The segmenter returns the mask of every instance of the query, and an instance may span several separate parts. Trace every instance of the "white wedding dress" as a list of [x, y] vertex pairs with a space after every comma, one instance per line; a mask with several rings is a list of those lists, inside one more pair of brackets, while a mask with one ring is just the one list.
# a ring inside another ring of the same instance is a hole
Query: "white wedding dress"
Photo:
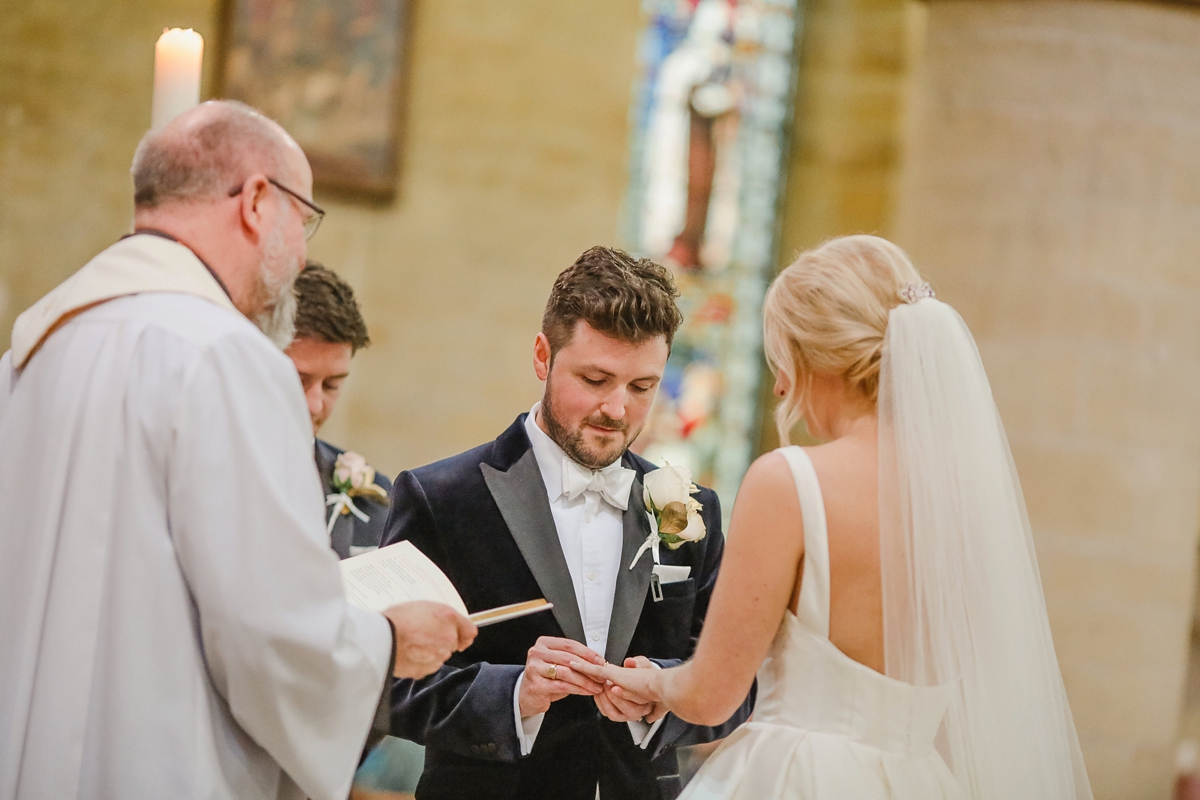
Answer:
[[807, 800], [938, 800], [962, 797], [957, 782], [934, 747], [934, 739], [951, 697], [946, 687], [918, 687], [891, 679], [843, 654], [829, 641], [829, 555], [824, 506], [818, 479], [806, 453], [799, 446], [780, 449], [791, 467], [803, 515], [805, 555], [797, 615], [788, 610], [758, 675], [758, 695], [753, 717], [727, 738], [690, 783], [679, 800], [763, 800], [767, 798]]
[[787, 612], [758, 675], [758, 702], [751, 720], [728, 738], [688, 786], [683, 800], [942, 800], [1093, 800], [1053, 643], [1031, 531], [1015, 466], [978, 349], [962, 318], [924, 286], [900, 293], [905, 302], [890, 311], [882, 353], [879, 390], [879, 517], [885, 669], [883, 675], [847, 657], [829, 642], [829, 554], [823, 497], [808, 455], [798, 447], [781, 449], [794, 475], [804, 525], [805, 553], [797, 615]]

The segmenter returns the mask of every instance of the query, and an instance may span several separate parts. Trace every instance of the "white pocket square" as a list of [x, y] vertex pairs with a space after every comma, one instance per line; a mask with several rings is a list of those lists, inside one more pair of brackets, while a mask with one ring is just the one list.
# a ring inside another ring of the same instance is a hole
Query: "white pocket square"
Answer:
[[653, 567], [653, 573], [657, 575], [661, 584], [667, 584], [679, 582], [687, 579], [690, 575], [691, 567], [656, 564]]

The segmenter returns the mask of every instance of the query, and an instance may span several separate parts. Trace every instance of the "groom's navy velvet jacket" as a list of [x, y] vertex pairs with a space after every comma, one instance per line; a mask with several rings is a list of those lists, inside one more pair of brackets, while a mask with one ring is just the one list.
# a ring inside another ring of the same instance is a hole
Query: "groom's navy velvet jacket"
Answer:
[[[542, 635], [586, 641], [571, 579], [560, 545], [548, 498], [521, 416], [497, 440], [456, 456], [397, 476], [382, 545], [410, 540], [444, 570], [472, 612], [543, 597], [555, 604], [554, 610], [482, 628], [474, 644], [426, 679], [397, 681], [393, 688], [392, 733], [427, 746], [424, 772], [417, 790], [417, 798], [594, 800], [598, 782], [603, 800], [622, 798], [673, 798], [680, 790], [674, 747], [723, 738], [750, 715], [752, 695], [726, 724], [713, 728], [691, 725], [669, 714], [646, 751], [635, 746], [627, 725], [601, 717], [592, 697], [570, 695], [550, 706], [530, 754], [522, 758], [514, 720], [513, 693], [528, 651]], [[662, 563], [691, 566], [691, 578], [662, 586], [662, 601], [655, 602], [650, 591], [653, 558], [646, 552], [632, 571], [627, 567], [651, 530], [642, 499], [642, 476], [655, 466], [628, 452], [621, 462], [638, 473], [624, 519], [624, 541], [605, 658], [619, 665], [626, 656], [644, 655], [664, 666], [673, 666], [691, 656], [701, 629], [723, 550], [720, 510], [715, 492], [702, 488], [698, 496], [708, 536], [673, 551], [661, 548]]]

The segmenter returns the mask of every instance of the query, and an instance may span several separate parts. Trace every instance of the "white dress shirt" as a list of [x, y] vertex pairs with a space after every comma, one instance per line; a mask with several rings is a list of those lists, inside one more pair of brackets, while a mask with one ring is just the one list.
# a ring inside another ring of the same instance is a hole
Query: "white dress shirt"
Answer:
[[[586, 637], [586, 645], [601, 656], [605, 655], [624, 538], [623, 512], [606, 502], [600, 502], [597, 512], [589, 518], [585, 513], [586, 499], [582, 494], [569, 501], [563, 492], [563, 460], [569, 457], [538, 425], [536, 419], [541, 403], [533, 406], [524, 423], [543, 480], [562, 550], [569, 569]], [[531, 751], [544, 717], [544, 712], [524, 719], [520, 715], [519, 695], [523, 679], [523, 673], [514, 688], [514, 714], [522, 755], [526, 755]], [[645, 750], [661, 723], [661, 719], [653, 725], [638, 721], [627, 722], [635, 743]]]

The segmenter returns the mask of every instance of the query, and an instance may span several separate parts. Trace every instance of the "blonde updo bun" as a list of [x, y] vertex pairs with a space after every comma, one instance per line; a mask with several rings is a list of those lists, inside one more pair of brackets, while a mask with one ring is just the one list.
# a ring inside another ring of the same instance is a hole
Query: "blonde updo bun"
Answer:
[[886, 239], [870, 235], [837, 237], [814, 249], [805, 252], [779, 274], [770, 286], [764, 304], [764, 351], [773, 372], [788, 377], [791, 389], [775, 411], [781, 441], [787, 444], [789, 433], [803, 416], [812, 374], [839, 375], [873, 405], [877, 399], [882, 351], [890, 310], [903, 302], [899, 291], [906, 285], [924, 281], [903, 250]]

